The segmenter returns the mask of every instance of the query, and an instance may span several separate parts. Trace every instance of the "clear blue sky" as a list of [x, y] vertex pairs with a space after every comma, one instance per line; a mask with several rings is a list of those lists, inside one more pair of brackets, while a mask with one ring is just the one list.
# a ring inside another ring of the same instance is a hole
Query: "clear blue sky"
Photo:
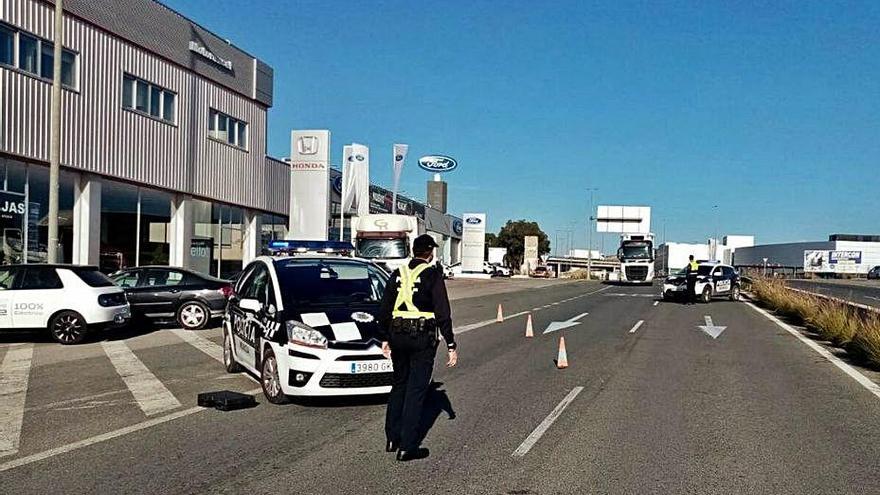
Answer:
[[[759, 242], [825, 239], [829, 233], [880, 233], [880, 2], [788, 1], [772, 2], [701, 1], [681, 2], [327, 1], [166, 0], [167, 4], [270, 64], [275, 69], [275, 105], [270, 111], [270, 155], [289, 156], [289, 130], [296, 128], [331, 128], [336, 164], [343, 144], [354, 141], [370, 145], [373, 180], [389, 185], [392, 142], [409, 143], [412, 158], [431, 153], [446, 153], [460, 160], [459, 170], [449, 175], [451, 212], [487, 211], [492, 231], [509, 218], [536, 219], [553, 240], [558, 231], [574, 230], [574, 245], [586, 245], [587, 187], [597, 187], [596, 204], [644, 204], [654, 207], [654, 231], [672, 241], [700, 241], [718, 232], [756, 235]], [[404, 172], [403, 189], [423, 199], [427, 175], [410, 160]]]

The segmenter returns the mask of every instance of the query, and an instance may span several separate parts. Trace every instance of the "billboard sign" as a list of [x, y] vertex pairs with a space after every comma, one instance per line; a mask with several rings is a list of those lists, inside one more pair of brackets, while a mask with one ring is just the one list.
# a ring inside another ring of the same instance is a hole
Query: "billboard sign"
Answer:
[[482, 272], [485, 249], [486, 214], [482, 213], [465, 213], [463, 217], [462, 252], [462, 272]]
[[450, 157], [442, 155], [429, 155], [421, 157], [418, 161], [419, 167], [429, 172], [438, 173], [450, 172], [456, 169], [458, 165], [457, 161]]
[[650, 218], [651, 216], [651, 208], [644, 206], [613, 206], [599, 205], [596, 218], [597, 226], [597, 232], [614, 233], [626, 233], [647, 234], [651, 232]]
[[840, 250], [804, 250], [804, 271], [814, 273], [856, 273], [861, 271], [862, 257], [862, 251]]
[[291, 132], [291, 170], [289, 231], [292, 238], [299, 240], [327, 240], [329, 219], [330, 187], [329, 162], [330, 154], [330, 130], [301, 130]]
[[525, 236], [524, 241], [524, 261], [528, 263], [529, 262], [534, 262], [536, 263], [539, 258], [538, 249], [538, 236]]

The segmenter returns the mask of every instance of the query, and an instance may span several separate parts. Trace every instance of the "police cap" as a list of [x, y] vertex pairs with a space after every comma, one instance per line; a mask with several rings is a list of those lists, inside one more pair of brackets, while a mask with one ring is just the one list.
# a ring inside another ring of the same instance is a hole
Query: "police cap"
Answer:
[[435, 240], [429, 234], [424, 234], [419, 236], [414, 240], [413, 249], [414, 253], [423, 253], [428, 252], [433, 249], [439, 247]]

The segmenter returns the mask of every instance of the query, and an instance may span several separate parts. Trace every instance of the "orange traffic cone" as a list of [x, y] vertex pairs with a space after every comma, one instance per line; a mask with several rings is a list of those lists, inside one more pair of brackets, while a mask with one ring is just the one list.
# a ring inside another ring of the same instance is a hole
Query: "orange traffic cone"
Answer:
[[534, 337], [533, 330], [532, 316], [530, 312], [527, 317], [527, 321], [525, 335], [526, 338], [530, 338]]
[[502, 306], [499, 302], [497, 313], [497, 316], [496, 321], [499, 322], [503, 322], [504, 320]]
[[568, 367], [567, 354], [565, 344], [564, 337], [560, 336], [559, 347], [557, 361], [557, 369], [564, 369]]

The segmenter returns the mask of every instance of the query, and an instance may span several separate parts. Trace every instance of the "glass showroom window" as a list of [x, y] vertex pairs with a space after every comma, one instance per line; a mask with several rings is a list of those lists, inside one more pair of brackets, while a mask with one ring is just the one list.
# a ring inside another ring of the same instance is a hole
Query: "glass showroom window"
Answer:
[[287, 217], [279, 215], [267, 214], [262, 214], [261, 237], [261, 246], [263, 249], [267, 248], [270, 242], [274, 240], [281, 240], [286, 239], [288, 230], [287, 227]]
[[13, 66], [15, 62], [14, 58], [15, 32], [1, 25], [0, 26], [0, 64], [11, 66]]
[[128, 74], [124, 74], [122, 85], [122, 106], [127, 109], [135, 111], [174, 124], [176, 111], [176, 94], [151, 83], [137, 78]]
[[138, 195], [137, 187], [112, 181], [102, 181], [101, 190], [100, 254], [99, 266], [104, 273], [111, 273], [120, 269], [136, 265], [137, 243]]
[[126, 184], [107, 180], [102, 182], [100, 269], [107, 274], [126, 267], [148, 265], [167, 265], [169, 261], [170, 244], [168, 231], [171, 213], [171, 197], [167, 194], [147, 188], [140, 188]]
[[138, 246], [138, 265], [168, 265], [169, 261], [170, 248], [169, 227], [171, 219], [171, 196], [162, 192], [144, 188], [139, 188], [140, 206], [140, 234]]
[[247, 142], [248, 124], [216, 110], [210, 108], [208, 121], [209, 127], [209, 137], [243, 149], [247, 149]]
[[[2, 187], [0, 198], [14, 206], [0, 217], [0, 245], [2, 249], [0, 260], [4, 263], [38, 263], [47, 261], [48, 229], [48, 168], [37, 165], [29, 165], [9, 160], [0, 159], [0, 176], [2, 176]], [[74, 175], [66, 172], [61, 172], [59, 188], [59, 252], [62, 262], [72, 262], [73, 227], [72, 216]]]

